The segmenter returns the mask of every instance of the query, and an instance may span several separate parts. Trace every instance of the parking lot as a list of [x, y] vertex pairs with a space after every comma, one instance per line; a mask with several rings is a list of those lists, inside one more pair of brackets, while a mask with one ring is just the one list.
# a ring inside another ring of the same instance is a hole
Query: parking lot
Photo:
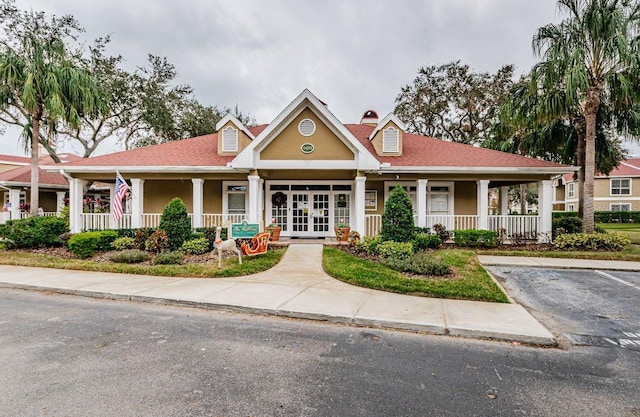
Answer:
[[525, 267], [493, 266], [487, 268], [503, 285], [509, 294], [519, 303], [523, 305], [554, 334], [561, 340], [567, 340], [573, 345], [597, 346], [628, 349], [640, 352], [640, 273], [600, 270], [553, 269]]

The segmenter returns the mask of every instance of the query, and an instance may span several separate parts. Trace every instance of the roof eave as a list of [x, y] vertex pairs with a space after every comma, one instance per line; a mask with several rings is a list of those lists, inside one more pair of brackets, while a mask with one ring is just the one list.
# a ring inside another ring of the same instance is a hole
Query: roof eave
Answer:
[[555, 175], [559, 174], [572, 173], [580, 169], [572, 166], [550, 167], [468, 167], [446, 166], [429, 167], [415, 166], [383, 166], [377, 171], [371, 172], [391, 173], [419, 173], [434, 174], [438, 173], [453, 174], [495, 174], [519, 173], [530, 174], [548, 174]]
[[226, 166], [61, 166], [41, 166], [41, 168], [49, 172], [59, 172], [63, 169], [65, 173], [114, 173], [116, 170], [121, 173], [168, 173], [240, 173], [249, 172], [249, 170], [244, 170]]

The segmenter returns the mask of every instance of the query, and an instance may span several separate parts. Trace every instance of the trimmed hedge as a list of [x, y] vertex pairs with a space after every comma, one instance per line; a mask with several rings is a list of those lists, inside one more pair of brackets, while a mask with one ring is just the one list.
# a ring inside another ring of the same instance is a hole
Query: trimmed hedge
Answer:
[[[640, 211], [596, 211], [594, 214], [594, 219], [596, 223], [640, 223]], [[579, 217], [578, 212], [553, 212], [553, 217], [554, 219], [566, 217]]]
[[414, 254], [414, 250], [412, 242], [402, 242], [387, 241], [380, 243], [377, 247], [380, 257], [383, 258], [406, 259], [410, 257]]
[[167, 236], [170, 250], [176, 250], [180, 248], [184, 242], [190, 238], [192, 231], [191, 221], [188, 216], [188, 211], [183, 201], [179, 198], [174, 198], [166, 205], [161, 216], [158, 228], [160, 230], [164, 230]]
[[415, 252], [422, 251], [428, 249], [436, 249], [441, 248], [442, 242], [439, 236], [435, 234], [416, 233], [412, 242]]
[[126, 250], [134, 249], [136, 245], [135, 243], [135, 239], [132, 237], [118, 237], [112, 244], [113, 248], [119, 251]]
[[6, 239], [5, 243], [8, 248], [35, 248], [57, 246], [61, 246], [62, 240], [58, 237], [69, 230], [64, 219], [56, 217], [47, 217], [39, 216], [18, 220], [8, 220], [5, 225], [0, 225], [0, 237]]
[[454, 232], [454, 242], [457, 246], [470, 247], [496, 247], [498, 243], [498, 232], [486, 230], [458, 230]]
[[209, 242], [206, 237], [198, 238], [186, 241], [182, 244], [182, 249], [185, 253], [189, 254], [198, 255], [203, 254], [209, 251]]
[[98, 251], [105, 251], [111, 249], [113, 241], [118, 237], [117, 232], [112, 230], [106, 230], [104, 231], [98, 231], [79, 233], [74, 235], [69, 239], [68, 246], [72, 253], [81, 258], [87, 258], [93, 256]]

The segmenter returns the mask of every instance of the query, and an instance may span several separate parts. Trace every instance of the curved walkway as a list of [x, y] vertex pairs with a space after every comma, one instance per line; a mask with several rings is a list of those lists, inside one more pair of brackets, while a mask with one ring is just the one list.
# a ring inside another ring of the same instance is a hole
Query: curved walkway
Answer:
[[291, 244], [279, 264], [265, 272], [242, 277], [209, 279], [195, 278], [178, 278], [24, 267], [0, 265], [0, 287], [47, 291], [101, 298], [181, 305], [301, 318], [377, 327], [423, 331], [436, 334], [445, 334], [499, 339], [549, 345], [555, 343], [554, 337], [520, 305], [429, 298], [403, 295], [356, 287], [334, 279], [326, 274], [322, 268], [322, 244]]

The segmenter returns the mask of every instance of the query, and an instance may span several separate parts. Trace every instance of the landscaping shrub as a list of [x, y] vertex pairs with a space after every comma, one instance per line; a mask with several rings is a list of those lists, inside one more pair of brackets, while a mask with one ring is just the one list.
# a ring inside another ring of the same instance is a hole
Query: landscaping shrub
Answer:
[[135, 229], [134, 236], [135, 248], [141, 250], [146, 250], [146, 242], [154, 231], [153, 229], [145, 228]]
[[109, 256], [109, 261], [117, 263], [128, 263], [126, 264], [143, 262], [149, 260], [149, 255], [147, 252], [135, 249], [130, 249], [114, 253]]
[[112, 249], [112, 245], [114, 241], [118, 238], [118, 231], [110, 230], [99, 231], [97, 249], [99, 251], [107, 251]]
[[579, 213], [574, 211], [562, 212], [554, 212], [556, 211], [552, 212], [552, 218], [555, 219], [565, 217], [579, 217]]
[[385, 204], [384, 212], [382, 216], [382, 226], [380, 234], [383, 241], [409, 242], [413, 239], [414, 231], [414, 221], [412, 203], [406, 191], [400, 185], [396, 185], [392, 191], [388, 199]]
[[454, 232], [454, 242], [457, 246], [470, 247], [496, 247], [498, 242], [498, 232], [486, 230], [460, 230]]
[[100, 239], [100, 232], [96, 231], [80, 233], [74, 235], [70, 238], [68, 242], [68, 246], [72, 253], [81, 258], [87, 258], [93, 256], [96, 252], [98, 247], [98, 243]]
[[435, 249], [439, 248], [442, 244], [441, 240], [438, 236], [434, 234], [420, 233], [416, 233], [412, 241], [413, 247], [415, 252], [422, 251], [429, 249]]
[[145, 250], [155, 253], [159, 253], [164, 251], [170, 248], [169, 241], [167, 234], [164, 230], [160, 229], [153, 232], [145, 242]]
[[552, 221], [553, 238], [555, 239], [557, 235], [566, 234], [581, 233], [583, 229], [583, 223], [581, 218], [572, 216], [561, 216], [563, 217], [554, 218]]
[[630, 237], [619, 233], [599, 233], [585, 234], [583, 233], [559, 235], [553, 243], [556, 248], [563, 250], [587, 250], [593, 251], [600, 250], [619, 251], [623, 250], [625, 246], [631, 243]]
[[154, 265], [163, 265], [178, 264], [182, 263], [183, 253], [179, 251], [170, 251], [168, 252], [160, 253], [156, 255], [153, 261]]
[[349, 233], [348, 238], [348, 242], [351, 247], [357, 247], [357, 246], [361, 239], [361, 237], [360, 233], [352, 229]]
[[8, 220], [5, 225], [0, 225], [0, 237], [6, 239], [6, 245], [10, 248], [33, 248], [59, 246], [63, 241], [58, 237], [69, 230], [64, 220], [57, 217], [45, 217], [39, 216], [18, 220]]
[[378, 251], [381, 258], [385, 258], [406, 259], [410, 257], [414, 254], [414, 250], [412, 242], [401, 242], [387, 241], [379, 244], [378, 247]]
[[366, 236], [359, 241], [355, 246], [357, 250], [366, 252], [369, 255], [378, 255], [379, 253], [378, 249], [378, 245], [383, 242], [379, 234], [375, 236]]
[[198, 238], [186, 241], [182, 245], [182, 249], [185, 253], [190, 254], [198, 255], [206, 253], [209, 251], [209, 240], [205, 237]]
[[430, 232], [430, 228], [428, 227], [416, 227], [418, 226], [414, 227], [414, 233], [418, 234], [420, 233], [429, 234]]
[[132, 237], [120, 237], [116, 239], [115, 239], [112, 244], [113, 248], [119, 251], [134, 249], [136, 247], [136, 243], [134, 238]]
[[450, 238], [451, 236], [451, 232], [442, 224], [438, 223], [433, 226], [433, 231], [440, 239], [442, 244], [446, 243]]
[[[198, 233], [203, 233], [207, 239], [209, 243], [209, 250], [213, 250], [216, 232], [216, 228], [214, 227], [212, 228], [197, 228], [196, 231]], [[228, 228], [222, 228], [220, 236], [221, 240], [226, 240], [228, 235]]]
[[135, 238], [136, 232], [138, 229], [134, 229], [128, 228], [130, 229], [119, 229], [117, 230], [119, 238], [120, 237], [126, 237]]
[[443, 276], [451, 273], [451, 267], [444, 261], [435, 257], [431, 254], [421, 252], [407, 258], [382, 258], [381, 263], [390, 268], [402, 272], [407, 272], [419, 275], [438, 276]]
[[181, 247], [184, 242], [190, 238], [192, 231], [191, 221], [188, 216], [187, 208], [180, 198], [173, 198], [165, 207], [162, 213], [158, 229], [165, 231], [168, 238], [169, 247], [171, 250], [175, 250]]
[[69, 206], [64, 206], [59, 212], [57, 217], [63, 220], [65, 224], [67, 229], [70, 229], [70, 210]]

